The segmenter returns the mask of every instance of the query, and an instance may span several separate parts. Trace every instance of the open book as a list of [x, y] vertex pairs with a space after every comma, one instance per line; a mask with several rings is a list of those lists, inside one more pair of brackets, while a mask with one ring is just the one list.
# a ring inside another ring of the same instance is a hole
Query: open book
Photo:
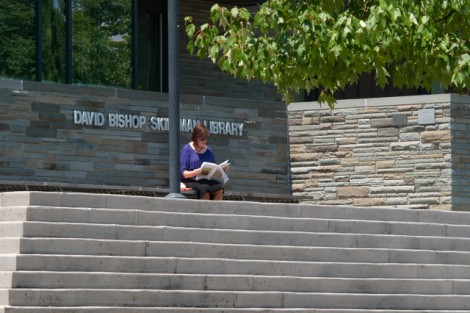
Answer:
[[230, 165], [227, 160], [223, 162], [219, 164], [218, 164], [207, 162], [203, 162], [202, 167], [201, 165], [202, 170], [201, 175], [197, 176], [196, 178], [197, 180], [202, 179], [216, 180], [225, 185], [229, 179], [227, 175], [226, 174], [224, 169]]

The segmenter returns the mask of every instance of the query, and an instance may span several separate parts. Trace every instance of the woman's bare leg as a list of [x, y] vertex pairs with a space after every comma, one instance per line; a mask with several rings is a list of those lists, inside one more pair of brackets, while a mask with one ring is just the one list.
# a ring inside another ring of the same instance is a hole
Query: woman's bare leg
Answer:
[[213, 193], [212, 198], [212, 200], [223, 200], [223, 189], [221, 189]]

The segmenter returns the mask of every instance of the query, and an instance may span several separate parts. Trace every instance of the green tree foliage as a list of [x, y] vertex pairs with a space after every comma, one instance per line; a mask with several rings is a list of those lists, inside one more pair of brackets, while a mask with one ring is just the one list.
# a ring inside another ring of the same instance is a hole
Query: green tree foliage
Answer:
[[73, 8], [73, 62], [74, 82], [80, 83], [113, 86], [130, 87], [131, 79], [131, 1], [127, 0], [75, 0]]
[[28, 79], [35, 79], [35, 29], [34, 18], [35, 14], [34, 7], [34, 1], [26, 0], [11, 1], [9, 0], [0, 0], [0, 77], [6, 77]]
[[[73, 82], [78, 83], [125, 87], [131, 87], [131, 0], [74, 0], [72, 11], [72, 36]], [[35, 1], [27, 0], [0, 0], [0, 76], [34, 80], [36, 67], [35, 56], [36, 35], [35, 31]], [[66, 53], [66, 26], [65, 1], [43, 0], [41, 17], [42, 29], [41, 39], [42, 49], [42, 80], [65, 83]]]
[[[65, 5], [63, 1], [43, 1], [42, 4], [42, 41], [42, 49], [43, 75], [42, 79], [48, 81], [64, 83], [66, 74], [65, 71], [65, 48], [66, 44], [65, 19]], [[62, 5], [57, 5], [61, 2], [62, 2]]]
[[417, 88], [422, 87], [430, 90], [435, 82], [462, 92], [470, 86], [470, 8], [468, 0], [316, 0], [303, 1], [281, 0], [267, 0], [253, 17], [246, 9], [235, 7], [229, 9], [216, 4], [211, 9], [209, 22], [197, 27], [191, 17], [185, 17], [186, 32], [189, 37], [188, 50], [202, 58], [208, 57], [224, 71], [242, 79], [258, 79], [275, 84], [286, 102], [290, 102], [297, 91], [321, 88], [319, 101], [334, 105], [334, 92], [356, 82], [363, 73], [373, 73], [378, 86], [383, 87], [389, 83], [397, 87]]

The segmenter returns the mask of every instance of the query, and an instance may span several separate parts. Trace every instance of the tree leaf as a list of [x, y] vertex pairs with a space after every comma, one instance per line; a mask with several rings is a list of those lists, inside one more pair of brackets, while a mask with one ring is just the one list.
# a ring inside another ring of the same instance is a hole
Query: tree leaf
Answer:
[[199, 27], [185, 27], [188, 37], [195, 45], [188, 44], [191, 53], [210, 58], [220, 66], [222, 71], [229, 71], [237, 77], [245, 79], [257, 78], [275, 85], [287, 103], [301, 89], [309, 90], [320, 85], [325, 92], [320, 95], [320, 100], [334, 104], [334, 92], [356, 82], [362, 73], [375, 73], [377, 86], [383, 87], [391, 83], [413, 89], [421, 85], [428, 87], [435, 81], [443, 84], [444, 88], [455, 86], [462, 89], [469, 88], [470, 14], [465, 0], [451, 0], [419, 2], [412, 0], [388, 1], [350, 1], [336, 0], [304, 1], [266, 0], [253, 18], [253, 24], [249, 23], [249, 12], [242, 8], [227, 9], [215, 4], [211, 10], [214, 27], [208, 32], [209, 25], [203, 24]]

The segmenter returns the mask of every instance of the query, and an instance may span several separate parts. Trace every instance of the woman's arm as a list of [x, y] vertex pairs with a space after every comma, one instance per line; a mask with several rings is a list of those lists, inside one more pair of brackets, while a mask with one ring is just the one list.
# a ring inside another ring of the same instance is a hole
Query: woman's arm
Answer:
[[190, 178], [195, 177], [201, 174], [202, 171], [201, 168], [197, 168], [199, 169], [189, 170], [191, 171], [187, 170], [183, 171], [182, 176], [185, 178]]
[[181, 149], [180, 154], [180, 174], [184, 179], [195, 177], [201, 174], [201, 169], [199, 168], [195, 169], [191, 168], [190, 156], [191, 152], [191, 147], [188, 145], [186, 145]]

